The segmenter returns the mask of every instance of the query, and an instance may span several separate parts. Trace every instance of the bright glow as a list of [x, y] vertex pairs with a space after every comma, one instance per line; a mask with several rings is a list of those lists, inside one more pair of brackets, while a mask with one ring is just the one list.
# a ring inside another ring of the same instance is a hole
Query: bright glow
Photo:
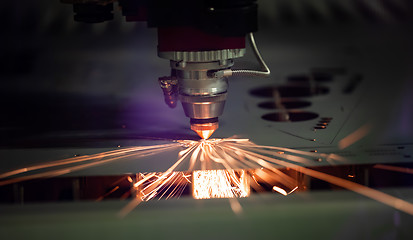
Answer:
[[206, 170], [202, 171], [193, 171], [193, 197], [196, 199], [223, 198], [246, 197], [250, 196], [250, 188], [249, 179], [247, 175], [245, 170], [236, 171], [232, 170]]
[[127, 178], [128, 182], [132, 183], [133, 181], [133, 180], [129, 175]]
[[273, 186], [273, 190], [280, 193], [281, 194], [285, 196], [289, 195], [288, 194], [285, 190], [279, 187], [275, 186]]
[[206, 140], [207, 139], [213, 134], [215, 130], [199, 130], [201, 131], [196, 131], [196, 132], [201, 138]]
[[281, 194], [285, 196], [289, 195], [290, 194], [296, 190], [297, 188], [298, 190], [298, 186], [297, 186], [294, 188], [289, 192], [287, 192], [283, 189], [279, 187], [275, 186], [273, 186], [273, 190], [280, 193]]

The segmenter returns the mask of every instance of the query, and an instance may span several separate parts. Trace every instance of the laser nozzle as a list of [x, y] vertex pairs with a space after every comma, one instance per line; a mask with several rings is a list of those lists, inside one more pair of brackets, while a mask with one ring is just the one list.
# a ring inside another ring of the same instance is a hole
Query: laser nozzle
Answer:
[[194, 130], [201, 138], [206, 140], [207, 139], [213, 134], [215, 130]]
[[218, 120], [217, 118], [214, 118], [210, 119], [191, 119], [191, 130], [195, 131], [202, 139], [208, 139], [218, 128], [219, 127]]

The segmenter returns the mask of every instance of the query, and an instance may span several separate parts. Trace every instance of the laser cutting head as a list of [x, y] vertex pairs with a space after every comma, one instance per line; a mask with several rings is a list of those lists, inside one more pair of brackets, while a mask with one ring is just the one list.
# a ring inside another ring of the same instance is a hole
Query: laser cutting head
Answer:
[[[245, 35], [257, 31], [257, 5], [256, 0], [228, 0], [224, 1], [160, 0], [143, 1], [131, 0], [60, 0], [64, 3], [72, 3], [76, 21], [95, 23], [109, 20], [113, 18], [113, 3], [118, 2], [127, 21], [147, 21], [148, 27], [157, 28], [158, 34], [158, 56], [171, 61], [171, 76], [159, 78], [159, 82], [164, 93], [166, 103], [172, 108], [176, 106], [179, 99], [186, 114], [192, 121], [206, 121], [203, 123], [191, 123], [191, 129], [195, 131], [203, 138], [208, 138], [218, 127], [218, 117], [222, 115], [225, 103], [228, 85], [227, 77], [232, 75], [231, 68], [233, 64], [233, 59], [241, 57], [245, 54]], [[241, 71], [252, 75], [248, 71]]]
[[[191, 129], [197, 133], [202, 139], [207, 139], [219, 128], [218, 118], [222, 115], [224, 108], [227, 94], [228, 84], [228, 80], [226, 76], [220, 76], [214, 73], [218, 71], [229, 69], [233, 66], [233, 62], [232, 58], [244, 56], [245, 49], [225, 49], [219, 50], [199, 52], [158, 52], [159, 57], [170, 59], [171, 72], [171, 76], [160, 78], [161, 87], [164, 91], [165, 99], [166, 103], [170, 106], [174, 105], [178, 99], [180, 100], [186, 116], [190, 118]], [[171, 84], [176, 84], [172, 88]]]

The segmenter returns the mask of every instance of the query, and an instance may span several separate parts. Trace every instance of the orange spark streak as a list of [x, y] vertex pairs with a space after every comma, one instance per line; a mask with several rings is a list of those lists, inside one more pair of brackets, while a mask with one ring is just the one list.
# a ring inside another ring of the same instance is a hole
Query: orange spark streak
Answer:
[[175, 193], [182, 192], [186, 185], [191, 182], [187, 179], [191, 176], [181, 172], [172, 172], [168, 173], [150, 173], [145, 175], [140, 173], [142, 179], [136, 183], [134, 185], [138, 193], [138, 197], [143, 201], [148, 201], [159, 195], [160, 192], [164, 192], [159, 196], [159, 200], [160, 199], [169, 192], [171, 188], [175, 185], [174, 187], [168, 195], [167, 198], [168, 199], [175, 195]]
[[100, 201], [102, 200], [107, 196], [119, 189], [119, 186], [116, 186], [108, 192], [101, 196], [97, 199], [96, 200], [96, 201]]
[[127, 205], [120, 210], [118, 214], [118, 217], [123, 218], [125, 217], [134, 209], [142, 202], [139, 198], [134, 198], [134, 199], [130, 201]]
[[[142, 192], [143, 199], [148, 200], [156, 196], [158, 190], [165, 188], [168, 181], [177, 181], [172, 175], [175, 168], [189, 157], [190, 169], [193, 169], [197, 161], [201, 161], [201, 169], [207, 171], [193, 171], [193, 196], [197, 199], [209, 198], [211, 196], [232, 197], [241, 195], [244, 192], [237, 190], [233, 187], [242, 185], [242, 181], [238, 181], [234, 169], [240, 169], [244, 167], [251, 169], [263, 167], [271, 172], [271, 177], [263, 177], [268, 179], [272, 178], [277, 181], [285, 180], [281, 183], [289, 188], [294, 186], [294, 179], [275, 168], [278, 166], [290, 168], [312, 177], [320, 179], [353, 191], [413, 215], [413, 204], [362, 185], [358, 184], [330, 175], [303, 167], [297, 164], [309, 163], [308, 157], [313, 158], [323, 158], [327, 161], [334, 160], [345, 161], [345, 158], [332, 154], [316, 153], [277, 147], [255, 145], [247, 139], [239, 139], [230, 138], [226, 139], [213, 139], [196, 141], [188, 140], [178, 140], [177, 142], [187, 149], [180, 151], [178, 161], [165, 172], [159, 176], [146, 187], [146, 193]], [[240, 204], [234, 198], [230, 203], [234, 213], [240, 213], [242, 209]], [[295, 187], [289, 192], [276, 186], [272, 188], [286, 196], [294, 191], [299, 187], [295, 185]], [[210, 170], [210, 164], [214, 162], [221, 165], [227, 170]], [[179, 184], [182, 182], [182, 178], [167, 197], [168, 198], [182, 189]], [[214, 187], [207, 187], [203, 189], [198, 186], [200, 181], [204, 183], [211, 181]], [[228, 175], [222, 174], [211, 176], [210, 171], [224, 171]], [[227, 192], [221, 193], [215, 189], [221, 187], [226, 188]], [[204, 197], [196, 197], [198, 193], [202, 193]], [[259, 186], [259, 184], [253, 175], [252, 177]], [[147, 182], [151, 179], [146, 178]], [[204, 173], [204, 179], [201, 178]], [[169, 190], [170, 186], [165, 189]], [[195, 180], [202, 179], [202, 181]]]
[[282, 183], [285, 187], [291, 188], [296, 187], [297, 183], [294, 179], [286, 174], [275, 168], [270, 168], [272, 169], [265, 168], [267, 169], [261, 169], [254, 171], [254, 174], [260, 178], [261, 179], [268, 183], [270, 183], [274, 181]]
[[[176, 148], [178, 146], [174, 144], [167, 145], [157, 145], [163, 147], [158, 149], [153, 146], [146, 147], [139, 147], [131, 149], [124, 149], [124, 151], [118, 153], [116, 157], [112, 154], [108, 155], [112, 157], [108, 159], [100, 160], [106, 157], [105, 153], [101, 153], [97, 154], [87, 157], [88, 160], [93, 159], [97, 159], [96, 161], [89, 163], [85, 163], [81, 165], [77, 166], [68, 167], [60, 169], [47, 171], [42, 173], [33, 174], [26, 176], [19, 177], [0, 181], [0, 186], [6, 185], [23, 181], [35, 179], [39, 178], [52, 177], [63, 175], [71, 172], [99, 165], [121, 159], [134, 156], [139, 157], [152, 155], [168, 149]], [[69, 160], [69, 163], [63, 163], [65, 160], [61, 160], [58, 165], [71, 164], [74, 162]], [[52, 164], [54, 162], [46, 164], [42, 164], [42, 166]], [[121, 149], [116, 151], [122, 151]], [[100, 158], [97, 157], [99, 154]], [[44, 168], [49, 168], [47, 167], [41, 167]], [[52, 166], [57, 166], [56, 164]], [[33, 169], [29, 170], [32, 171]]]
[[[23, 173], [40, 169], [46, 168], [63, 165], [80, 162], [91, 160], [101, 157], [100, 156], [101, 155], [95, 154], [99, 156], [82, 156], [73, 158], [71, 158], [53, 162], [45, 163], [29, 167], [27, 167], [10, 171], [2, 174], [0, 174], [0, 178], [4, 178], [16, 175]], [[114, 151], [110, 151], [113, 152], [118, 152], [121, 150], [116, 150]]]
[[233, 198], [229, 198], [229, 201], [231, 208], [235, 214], [240, 215], [242, 212], [242, 207], [237, 199]]
[[41, 164], [14, 170], [0, 174], [0, 179], [13, 176], [19, 174], [42, 169], [59, 166], [82, 162], [116, 156], [130, 152], [141, 151], [160, 148], [166, 147], [175, 146], [175, 144], [165, 144], [163, 145], [146, 146], [140, 147], [134, 147], [123, 149], [118, 149], [106, 152], [89, 155], [70, 158]]
[[[296, 162], [305, 163], [311, 163], [313, 162], [308, 159], [303, 157], [291, 155], [289, 154], [275, 152], [263, 149], [264, 147], [264, 146], [253, 146], [255, 151], [260, 153], [269, 154], [273, 156], [292, 161]], [[296, 150], [294, 151], [289, 151], [291, 152], [298, 153], [304, 155], [316, 157], [320, 157], [320, 154], [315, 154], [313, 153]], [[288, 149], [282, 148], [274, 148], [265, 146], [266, 147], [265, 148], [278, 150], [283, 149], [284, 151], [288, 151]], [[235, 149], [241, 149], [238, 147], [233, 145], [229, 145], [230, 148]], [[248, 146], [246, 147], [250, 147], [252, 146]]]
[[[218, 144], [221, 149], [230, 148], [234, 152], [242, 153], [242, 158], [240, 161], [247, 165], [253, 163], [259, 164], [269, 169], [273, 168], [277, 165], [271, 165], [276, 164], [285, 167], [292, 168], [307, 175], [314, 177], [351, 190], [408, 213], [413, 215], [413, 204], [373, 189], [333, 176], [302, 167], [289, 161], [302, 163], [308, 161], [308, 159], [298, 156], [287, 154], [281, 155], [268, 150], [279, 150], [306, 156], [326, 158], [327, 161], [334, 159], [335, 160], [343, 161], [346, 159], [334, 154], [325, 154], [313, 153], [290, 149], [267, 146], [262, 146], [256, 145], [247, 141], [232, 141], [232, 139], [224, 140], [213, 140], [216, 142], [210, 144], [206, 150], [206, 154], [211, 160], [219, 163], [228, 165], [228, 161], [232, 161], [232, 156], [216, 150], [215, 144]], [[368, 132], [368, 129], [364, 128], [363, 131]], [[279, 159], [286, 159], [288, 162]]]
[[373, 166], [375, 168], [387, 170], [392, 171], [400, 172], [402, 173], [413, 174], [413, 169], [409, 168], [394, 166], [379, 164], [377, 164]]
[[279, 187], [275, 186], [273, 186], [273, 190], [276, 191], [285, 196], [289, 195], [288, 194], [285, 190]]
[[148, 174], [149, 175], [143, 177], [143, 179], [142, 179], [136, 183], [135, 182], [134, 187], [138, 187], [139, 186], [143, 183], [145, 182], [152, 177], [156, 175], [156, 173], [152, 173]]
[[133, 179], [129, 176], [128, 175], [127, 179], [131, 184], [133, 181]]
[[291, 163], [285, 162], [251, 152], [249, 154], [257, 156], [262, 159], [275, 163], [279, 164], [279, 165], [292, 168], [307, 175], [333, 184], [353, 191], [395, 208], [405, 212], [413, 216], [413, 204], [403, 200], [384, 193], [370, 188], [347, 180], [324, 173], [296, 165]]
[[372, 128], [373, 127], [369, 124], [365, 124], [352, 133], [340, 140], [338, 145], [340, 149], [343, 149], [348, 147], [358, 141], [364, 137], [369, 133]]
[[[89, 167], [102, 164], [108, 162], [116, 160], [124, 157], [126, 156], [121, 156], [123, 157], [117, 157], [106, 160], [102, 160], [98, 162], [94, 162], [73, 167], [64, 168], [64, 169], [48, 171], [43, 173], [34, 174], [27, 176], [20, 177], [6, 180], [0, 181], [0, 186], [6, 185], [23, 181], [47, 177], [53, 177], [62, 175], [75, 171], [83, 169]], [[128, 156], [133, 156], [131, 155], [125, 155]]]
[[[251, 142], [247, 141], [242, 141], [242, 143], [238, 142], [236, 142], [236, 146], [238, 149], [244, 147], [248, 149], [254, 149], [254, 151], [262, 151], [264, 147], [264, 149], [274, 150], [281, 151], [298, 154], [303, 156], [317, 158], [322, 157], [328, 159], [330, 159], [342, 162], [346, 162], [346, 159], [336, 154], [329, 154], [313, 152], [309, 152], [300, 150], [293, 149], [280, 147], [268, 146], [257, 145]], [[276, 153], [272, 152], [270, 153], [273, 155]], [[277, 153], [279, 154], [283, 154], [285, 153]], [[247, 139], [242, 139], [245, 140], [249, 140]]]
[[[200, 151], [201, 151], [201, 148], [203, 148], [203, 144], [202, 143], [198, 145], [194, 150], [192, 155], [191, 156], [190, 161], [190, 165], [188, 171], [191, 171], [194, 167], [195, 164]], [[203, 152], [206, 150], [202, 149], [202, 153]]]
[[298, 186], [297, 186], [291, 190], [292, 191], [287, 192], [283, 189], [279, 187], [275, 186], [273, 186], [273, 190], [278, 192], [283, 195], [286, 196], [290, 194], [296, 190], [297, 188], [298, 190]]
[[[294, 182], [291, 177], [275, 168], [279, 166], [290, 168], [312, 177], [320, 179], [364, 195], [412, 215], [413, 215], [413, 204], [403, 200], [353, 182], [297, 165], [311, 162], [308, 157], [324, 158], [328, 161], [332, 160], [345, 161], [345, 159], [335, 154], [314, 153], [285, 148], [255, 145], [247, 139], [226, 138], [228, 139], [212, 139], [196, 141], [188, 140], [178, 140], [171, 144], [137, 147], [115, 150], [97, 154], [66, 159], [14, 170], [0, 174], [0, 178], [6, 178], [20, 174], [53, 167], [66, 166], [63, 168], [0, 181], [0, 186], [12, 183], [43, 177], [51, 177], [129, 157], [143, 157], [182, 146], [184, 150], [180, 151], [178, 160], [164, 173], [156, 173], [142, 174], [142, 178], [133, 185], [138, 191], [137, 197], [120, 211], [119, 216], [125, 216], [143, 201], [147, 201], [157, 196], [169, 198], [182, 192], [187, 184], [191, 183], [190, 179], [191, 175], [175, 171], [177, 167], [189, 158], [189, 170], [192, 171], [199, 160], [202, 169], [207, 171], [193, 171], [193, 181], [194, 191], [204, 194], [203, 196], [240, 197], [248, 196], [250, 192], [250, 186], [248, 174], [243, 170], [233, 170], [242, 168], [253, 169], [263, 167], [270, 171], [263, 179], [272, 179], [280, 182], [288, 188], [293, 187]], [[413, 173], [413, 170], [378, 164], [376, 168], [409, 173]], [[237, 200], [230, 200], [231, 207], [235, 213], [239, 213], [243, 210]], [[197, 178], [206, 183], [210, 182], [213, 187], [209, 186], [204, 189], [195, 187], [199, 183]], [[289, 192], [274, 185], [273, 189], [283, 194], [289, 194], [297, 189], [297, 186]], [[355, 136], [360, 138], [367, 134], [370, 129], [362, 129], [362, 134], [355, 132]], [[226, 170], [211, 170], [211, 166], [222, 165]], [[223, 171], [213, 177], [209, 171]], [[226, 189], [226, 193], [220, 193], [219, 187]], [[83, 165], [66, 167], [68, 164], [81, 164]], [[259, 185], [256, 179], [252, 176], [254, 180]], [[350, 145], [355, 143], [350, 141]]]

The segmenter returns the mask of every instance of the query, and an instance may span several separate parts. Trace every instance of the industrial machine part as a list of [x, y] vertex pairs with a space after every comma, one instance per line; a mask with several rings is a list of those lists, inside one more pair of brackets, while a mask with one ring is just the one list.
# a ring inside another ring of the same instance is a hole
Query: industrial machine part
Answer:
[[[74, 19], [81, 22], [94, 23], [113, 19], [113, 3], [117, 1], [127, 21], [147, 21], [148, 27], [158, 28], [158, 56], [165, 59], [170, 60], [171, 74], [158, 79], [164, 94], [166, 104], [172, 108], [176, 107], [178, 100], [181, 101], [186, 116], [190, 118], [191, 129], [204, 139], [208, 139], [219, 126], [218, 119], [223, 113], [228, 87], [228, 77], [233, 75], [268, 76], [270, 72], [260, 55], [256, 46], [252, 33], [257, 30], [257, 7], [256, 0], [228, 0], [224, 1], [216, 0], [179, 0], [175, 1], [161, 0], [145, 1], [147, 0], [60, 0], [66, 3], [72, 3], [75, 14]], [[245, 37], [247, 33], [255, 55], [262, 66], [262, 71], [242, 70], [231, 70], [235, 59], [245, 55]]]

